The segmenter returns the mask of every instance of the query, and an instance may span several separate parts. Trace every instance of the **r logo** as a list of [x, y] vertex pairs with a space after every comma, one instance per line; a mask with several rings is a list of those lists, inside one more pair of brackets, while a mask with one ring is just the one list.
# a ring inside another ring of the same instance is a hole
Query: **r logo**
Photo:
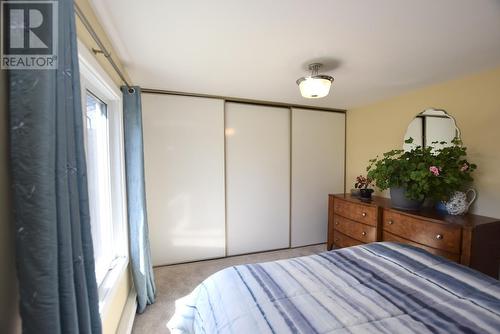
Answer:
[[[2, 36], [1, 46], [2, 48], [2, 67], [5, 68], [54, 68], [54, 62], [57, 58], [57, 1], [17, 1], [1, 0]], [[47, 61], [42, 62], [41, 56]], [[39, 58], [27, 57], [29, 56], [34, 56]], [[40, 66], [43, 63], [48, 66]], [[30, 63], [34, 65], [29, 66]]]
[[[44, 48], [48, 49], [48, 47], [36, 34], [36, 29], [41, 27], [44, 19], [42, 13], [37, 9], [30, 9], [26, 10], [18, 9], [11, 9], [10, 12], [10, 49], [18, 48]], [[24, 34], [26, 27], [29, 35], [29, 43], [27, 46], [24, 39]], [[26, 26], [25, 22], [25, 13], [27, 13], [28, 23]]]
[[18, 2], [9, 2], [3, 6], [3, 13], [4, 29], [7, 28], [9, 33], [4, 35], [4, 54], [52, 54], [52, 44], [53, 18], [52, 3], [44, 3], [32, 2], [28, 3]]

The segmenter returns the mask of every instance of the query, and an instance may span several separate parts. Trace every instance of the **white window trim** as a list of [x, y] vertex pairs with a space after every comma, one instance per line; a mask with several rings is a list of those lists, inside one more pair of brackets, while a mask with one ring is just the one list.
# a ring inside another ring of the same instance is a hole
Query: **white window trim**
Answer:
[[99, 287], [99, 310], [101, 317], [105, 317], [116, 294], [119, 286], [119, 281], [125, 273], [129, 263], [128, 234], [125, 169], [124, 150], [124, 141], [122, 95], [120, 90], [96, 60], [94, 56], [80, 40], [78, 40], [78, 48], [82, 103], [82, 107], [86, 108], [85, 98], [87, 89], [99, 92], [108, 107], [108, 116], [110, 120], [110, 147], [118, 148], [112, 151], [111, 167], [113, 171], [111, 178], [111, 187], [114, 197], [112, 204], [112, 215], [115, 240], [115, 246], [118, 257], [115, 261], [113, 267], [108, 273]]

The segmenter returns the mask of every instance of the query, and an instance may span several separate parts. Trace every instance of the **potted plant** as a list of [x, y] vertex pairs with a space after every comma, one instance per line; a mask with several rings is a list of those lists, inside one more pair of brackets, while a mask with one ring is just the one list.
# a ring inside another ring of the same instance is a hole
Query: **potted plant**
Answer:
[[[436, 168], [432, 170], [431, 187], [431, 198], [438, 203], [436, 206], [440, 211], [446, 211], [446, 205], [452, 197], [462, 197], [466, 199], [467, 197], [463, 191], [472, 183], [473, 179], [471, 174], [477, 167], [477, 165], [469, 162], [466, 158], [467, 152], [467, 148], [463, 146], [461, 140], [455, 139], [452, 143], [453, 145], [436, 150]], [[466, 192], [471, 192], [475, 193], [474, 189], [470, 189]], [[467, 208], [471, 203], [467, 203]]]
[[362, 176], [364, 175], [360, 175], [356, 178], [355, 189], [359, 189], [361, 199], [371, 200], [372, 192], [373, 194], [374, 190], [368, 187], [373, 184], [372, 183], [372, 179], [368, 177]]
[[[406, 210], [418, 210], [426, 197], [435, 201], [446, 201], [457, 191], [463, 189], [466, 184], [472, 181], [471, 173], [476, 169], [476, 165], [468, 162], [465, 158], [466, 154], [466, 149], [458, 139], [454, 139], [451, 146], [435, 150], [432, 146], [424, 147], [418, 146], [409, 151], [399, 150], [394, 150], [384, 153], [382, 158], [371, 159], [367, 169], [368, 175], [381, 190], [390, 189], [391, 199], [393, 207]], [[410, 145], [414, 140], [410, 138], [404, 142]], [[440, 142], [443, 146], [447, 142]]]
[[431, 178], [432, 198], [438, 201], [446, 201], [455, 191], [462, 190], [473, 181], [471, 173], [477, 168], [477, 165], [466, 160], [467, 148], [461, 145], [461, 141], [455, 139], [452, 143], [453, 145], [436, 150], [436, 169], [433, 169], [432, 173], [433, 177]]
[[[430, 166], [436, 166], [436, 157], [432, 152], [432, 147], [425, 147], [418, 146], [409, 151], [399, 150], [392, 150], [383, 154], [382, 158], [378, 157], [370, 160], [370, 164], [367, 168], [368, 173], [368, 177], [374, 180], [376, 186], [382, 190], [390, 189], [392, 207], [405, 210], [418, 210], [421, 206], [425, 198], [429, 196], [434, 188], [431, 185], [430, 179], [434, 176], [430, 171]], [[404, 142], [410, 145], [413, 141], [412, 137]]]

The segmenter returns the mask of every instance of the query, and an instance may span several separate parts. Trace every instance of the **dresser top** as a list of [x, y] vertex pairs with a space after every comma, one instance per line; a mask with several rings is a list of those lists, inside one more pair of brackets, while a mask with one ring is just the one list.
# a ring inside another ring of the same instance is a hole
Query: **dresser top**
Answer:
[[333, 196], [354, 203], [364, 205], [379, 207], [392, 210], [403, 214], [420, 218], [424, 218], [438, 222], [444, 222], [462, 225], [463, 226], [472, 228], [479, 225], [492, 223], [500, 221], [499, 219], [478, 215], [467, 213], [469, 214], [455, 216], [442, 213], [432, 208], [424, 208], [418, 211], [406, 211], [392, 208], [390, 199], [378, 196], [372, 196], [372, 200], [368, 202], [361, 201], [358, 197], [354, 197], [349, 194], [334, 194]]

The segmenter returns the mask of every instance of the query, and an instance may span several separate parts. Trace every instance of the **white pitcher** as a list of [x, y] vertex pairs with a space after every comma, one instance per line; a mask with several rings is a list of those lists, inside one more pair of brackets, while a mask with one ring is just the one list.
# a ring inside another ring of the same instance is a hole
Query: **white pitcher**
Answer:
[[[458, 191], [454, 192], [450, 198], [445, 204], [448, 213], [452, 215], [461, 215], [467, 213], [468, 210], [471, 204], [475, 201], [477, 194], [475, 190], [471, 188], [465, 192]], [[470, 200], [467, 199], [470, 192], [472, 196]]]

